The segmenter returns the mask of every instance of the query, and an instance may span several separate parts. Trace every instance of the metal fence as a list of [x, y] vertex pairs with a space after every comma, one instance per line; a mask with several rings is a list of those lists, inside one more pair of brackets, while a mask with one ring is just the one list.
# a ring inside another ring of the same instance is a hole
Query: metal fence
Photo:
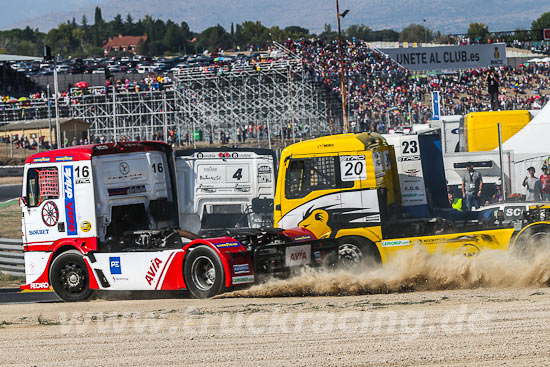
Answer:
[[25, 277], [24, 259], [24, 255], [23, 244], [21, 240], [13, 239], [6, 239], [0, 238], [0, 272], [11, 275]]

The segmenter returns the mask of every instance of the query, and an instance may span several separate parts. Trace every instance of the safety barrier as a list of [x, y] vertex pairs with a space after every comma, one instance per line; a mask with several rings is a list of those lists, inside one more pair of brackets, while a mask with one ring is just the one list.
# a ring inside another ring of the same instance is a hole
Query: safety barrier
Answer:
[[0, 177], [12, 177], [23, 176], [23, 170], [24, 166], [0, 166]]
[[24, 255], [23, 244], [21, 240], [13, 239], [6, 239], [0, 238], [0, 272], [11, 275], [16, 276], [21, 276], [21, 277], [25, 275], [24, 260]]

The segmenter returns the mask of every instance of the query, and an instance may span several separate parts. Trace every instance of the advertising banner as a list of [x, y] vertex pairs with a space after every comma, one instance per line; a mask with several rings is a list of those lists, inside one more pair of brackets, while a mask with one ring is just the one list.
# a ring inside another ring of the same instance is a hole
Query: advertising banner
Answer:
[[439, 120], [440, 118], [440, 96], [438, 91], [433, 91], [432, 93], [431, 91], [432, 101], [432, 114], [431, 119], [434, 120]]
[[504, 43], [496, 43], [494, 44], [470, 45], [444, 46], [432, 47], [402, 48], [392, 48], [380, 49], [380, 51], [388, 55], [395, 61], [402, 66], [410, 70], [417, 71], [457, 69], [466, 69], [482, 67], [501, 66], [506, 65], [506, 48]]

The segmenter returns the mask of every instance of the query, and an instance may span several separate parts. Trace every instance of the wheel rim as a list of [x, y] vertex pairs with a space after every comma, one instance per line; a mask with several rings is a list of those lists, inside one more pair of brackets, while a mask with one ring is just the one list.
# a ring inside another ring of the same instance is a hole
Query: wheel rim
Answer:
[[358, 246], [351, 244], [341, 244], [338, 249], [338, 254], [340, 262], [346, 265], [350, 265], [357, 264], [363, 259], [363, 254], [361, 250]]
[[86, 273], [82, 267], [78, 264], [74, 263], [67, 263], [62, 269], [60, 273], [60, 280], [62, 285], [65, 290], [71, 293], [78, 293], [82, 292], [85, 288], [86, 280]]
[[214, 285], [216, 278], [216, 271], [213, 263], [207, 256], [201, 256], [194, 260], [191, 268], [192, 276], [193, 281], [199, 290], [204, 291], [208, 291]]

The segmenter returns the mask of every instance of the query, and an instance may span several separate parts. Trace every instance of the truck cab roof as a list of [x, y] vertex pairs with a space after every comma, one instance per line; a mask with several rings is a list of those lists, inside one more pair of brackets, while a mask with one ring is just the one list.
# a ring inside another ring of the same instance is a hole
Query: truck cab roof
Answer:
[[147, 151], [164, 151], [171, 148], [169, 145], [158, 141], [144, 141], [140, 142], [123, 142], [85, 145], [75, 146], [49, 151], [37, 153], [28, 157], [25, 162], [26, 164], [35, 163], [47, 163], [54, 162], [75, 161], [90, 160], [92, 156]]
[[333, 135], [300, 142], [289, 146], [283, 150], [283, 155], [301, 154], [303, 152], [332, 153], [369, 150], [377, 146], [383, 146], [388, 145], [384, 138], [379, 134], [362, 132], [364, 133], [353, 133]]

